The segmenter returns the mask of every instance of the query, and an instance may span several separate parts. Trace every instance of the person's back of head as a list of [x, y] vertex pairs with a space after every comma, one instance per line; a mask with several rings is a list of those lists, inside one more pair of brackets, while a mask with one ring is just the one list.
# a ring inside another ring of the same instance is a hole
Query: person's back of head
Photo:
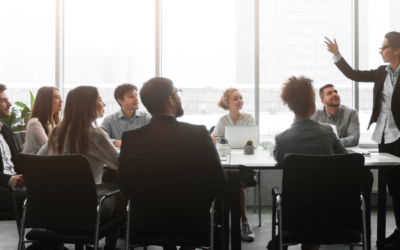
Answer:
[[[59, 154], [63, 154], [66, 150], [71, 154], [77, 153], [82, 154], [86, 154], [89, 146], [89, 132], [90, 128], [97, 117], [96, 103], [98, 99], [99, 95], [97, 88], [89, 86], [80, 86], [70, 91], [67, 96], [63, 119], [58, 126], [54, 129], [49, 137], [49, 143], [53, 147], [54, 151], [58, 151]], [[66, 148], [66, 142], [70, 142], [68, 144], [69, 148]]]
[[156, 77], [146, 81], [140, 91], [140, 97], [144, 106], [152, 116], [159, 115], [167, 114], [179, 117], [183, 115], [183, 110], [181, 106], [181, 102], [176, 89], [173, 84], [173, 82], [169, 79], [161, 77]]
[[303, 76], [298, 77], [292, 76], [284, 83], [282, 88], [281, 97], [283, 104], [288, 106], [290, 110], [294, 112], [297, 118], [300, 117], [310, 117], [314, 114], [315, 110], [315, 91], [313, 85], [313, 80], [310, 79]]

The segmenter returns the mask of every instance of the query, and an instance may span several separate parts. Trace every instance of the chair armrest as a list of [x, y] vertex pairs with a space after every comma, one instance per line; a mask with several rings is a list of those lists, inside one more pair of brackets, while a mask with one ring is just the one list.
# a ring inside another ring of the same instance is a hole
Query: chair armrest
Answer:
[[278, 187], [273, 187], [272, 190], [272, 194], [274, 197], [280, 195], [282, 195]]
[[119, 189], [115, 189], [117, 190], [113, 190], [107, 193], [102, 195], [98, 195], [98, 198], [103, 198], [103, 196], [106, 200], [106, 198], [110, 198], [110, 197], [115, 195], [121, 193], [121, 190]]

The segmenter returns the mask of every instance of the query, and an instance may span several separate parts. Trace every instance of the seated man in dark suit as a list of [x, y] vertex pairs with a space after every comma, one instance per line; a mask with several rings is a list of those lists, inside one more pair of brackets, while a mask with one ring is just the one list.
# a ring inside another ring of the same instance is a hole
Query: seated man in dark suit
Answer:
[[[330, 125], [312, 121], [310, 118], [315, 112], [315, 91], [311, 79], [303, 77], [296, 78], [292, 76], [283, 84], [281, 98], [284, 104], [288, 106], [295, 114], [295, 119], [290, 128], [277, 135], [275, 139], [274, 157], [277, 162], [282, 164], [286, 155], [292, 153], [319, 155], [347, 154], [346, 150], [343, 146]], [[320, 248], [320, 245], [303, 244], [301, 249], [311, 249], [316, 250]], [[266, 248], [271, 249], [271, 241]], [[283, 248], [288, 249], [287, 246]]]
[[[21, 216], [23, 203], [26, 197], [25, 183], [22, 175], [19, 175], [15, 167], [15, 160], [16, 154], [20, 152], [17, 147], [13, 132], [9, 126], [0, 122], [0, 154], [2, 159], [0, 162], [0, 210], [6, 211], [9, 210], [13, 210], [13, 206], [12, 195], [9, 188], [14, 188], [19, 213]], [[5, 92], [6, 86], [0, 83], [0, 119], [6, 118], [10, 116], [10, 109], [11, 105]]]
[[[152, 116], [150, 123], [137, 129], [124, 132], [122, 138], [122, 142], [119, 160], [118, 181], [121, 190], [126, 197], [128, 193], [127, 183], [130, 181], [126, 177], [126, 168], [125, 161], [126, 157], [133, 154], [143, 156], [163, 157], [176, 156], [188, 156], [197, 155], [202, 156], [207, 160], [208, 166], [208, 178], [212, 184], [210, 190], [216, 194], [222, 192], [225, 188], [227, 184], [227, 179], [223, 169], [217, 152], [213, 142], [205, 126], [193, 125], [186, 123], [178, 122], [176, 118], [181, 116], [185, 113], [182, 108], [180, 97], [182, 93], [174, 87], [172, 81], [168, 79], [160, 77], [156, 77], [151, 79], [144, 84], [140, 92], [140, 97], [142, 102]], [[164, 249], [176, 249], [176, 246], [164, 246]]]

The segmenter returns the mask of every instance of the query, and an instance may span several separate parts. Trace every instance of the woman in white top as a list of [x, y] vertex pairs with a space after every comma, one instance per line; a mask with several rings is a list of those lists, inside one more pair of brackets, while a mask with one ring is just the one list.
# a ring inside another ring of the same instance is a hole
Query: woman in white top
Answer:
[[[213, 132], [212, 137], [215, 144], [219, 137], [225, 137], [225, 125], [254, 125], [255, 123], [253, 116], [251, 114], [240, 112], [243, 106], [243, 99], [241, 94], [238, 89], [234, 88], [229, 88], [224, 91], [222, 96], [217, 105], [225, 110], [229, 110], [228, 114], [221, 117]], [[240, 184], [240, 200], [241, 198], [240, 207], [242, 223], [242, 239], [246, 241], [254, 241], [255, 237], [250, 224], [247, 217], [246, 210], [246, 187], [245, 183], [248, 178], [254, 180], [255, 174], [252, 170], [248, 173], [242, 173]]]
[[49, 134], [52, 128], [59, 123], [60, 119], [60, 112], [62, 109], [62, 101], [60, 93], [58, 89], [54, 87], [42, 87], [38, 91], [27, 126], [26, 135], [26, 139], [24, 148], [23, 153], [33, 154], [37, 154], [41, 147], [47, 142]]
[[[48, 143], [43, 146], [39, 152], [39, 155], [56, 155], [79, 154], [85, 155], [88, 158], [97, 188], [97, 194], [100, 195], [119, 188], [117, 184], [101, 184], [102, 173], [105, 165], [117, 171], [118, 166], [118, 153], [107, 134], [100, 128], [96, 125], [96, 118], [103, 116], [105, 104], [101, 101], [97, 88], [88, 86], [80, 86], [70, 91], [67, 97], [63, 120], [51, 131], [49, 138]], [[113, 213], [122, 212], [122, 196], [114, 196], [105, 201], [101, 212], [100, 221], [106, 221]], [[118, 237], [119, 228], [106, 236], [106, 245], [105, 249], [115, 249]]]

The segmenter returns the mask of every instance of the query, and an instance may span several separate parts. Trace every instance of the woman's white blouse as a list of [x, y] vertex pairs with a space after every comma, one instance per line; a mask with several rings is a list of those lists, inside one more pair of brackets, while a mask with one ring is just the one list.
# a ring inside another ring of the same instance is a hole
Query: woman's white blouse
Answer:
[[[113, 145], [108, 135], [100, 128], [91, 128], [89, 136], [89, 148], [87, 153], [85, 156], [88, 158], [95, 181], [96, 184], [101, 184], [102, 173], [104, 169], [104, 165], [116, 170], [118, 169], [118, 157], [119, 155], [116, 148]], [[39, 151], [39, 155], [58, 155], [57, 148], [53, 149], [47, 142]], [[70, 154], [66, 150], [64, 154]]]
[[225, 126], [228, 125], [232, 126], [237, 125], [254, 125], [255, 123], [254, 117], [250, 114], [242, 112], [236, 124], [234, 124], [229, 113], [228, 114], [223, 116], [219, 119], [218, 123], [215, 128], [213, 134], [216, 136], [225, 136]]
[[[43, 145], [47, 143], [48, 138], [42, 125], [38, 119], [36, 118], [31, 118], [27, 125], [26, 136], [25, 145], [23, 151], [23, 153], [32, 154], [37, 154], [42, 147]], [[52, 126], [50, 124], [49, 126], [49, 130], [51, 130]]]

